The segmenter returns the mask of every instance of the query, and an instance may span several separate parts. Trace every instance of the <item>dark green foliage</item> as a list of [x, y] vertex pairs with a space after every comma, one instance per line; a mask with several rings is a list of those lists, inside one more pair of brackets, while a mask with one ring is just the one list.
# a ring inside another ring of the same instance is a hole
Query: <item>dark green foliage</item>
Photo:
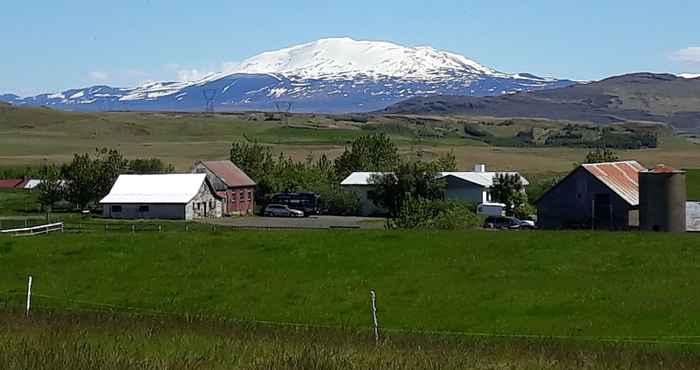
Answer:
[[584, 163], [597, 163], [614, 162], [619, 160], [618, 155], [613, 151], [607, 148], [603, 148], [599, 147], [599, 148], [589, 152], [586, 156]]
[[484, 130], [479, 127], [479, 124], [474, 124], [466, 123], [468, 124], [464, 124], [463, 129], [465, 135], [468, 136], [474, 137], [481, 138], [492, 136], [489, 132]]
[[230, 151], [230, 160], [234, 163], [253, 179], [257, 181], [270, 172], [274, 166], [274, 162], [271, 147], [257, 143], [248, 143], [234, 142]]
[[270, 148], [256, 143], [233, 143], [231, 151], [231, 160], [252, 178], [257, 184], [256, 196], [259, 204], [266, 204], [273, 195], [283, 192], [313, 192], [320, 195], [320, 207], [330, 214], [340, 214], [344, 215], [355, 214], [359, 208], [359, 201], [354, 194], [344, 192], [338, 182], [333, 162], [323, 155], [315, 161], [310, 155], [305, 161], [295, 161], [281, 152], [277, 158], [273, 157]]
[[128, 161], [117, 150], [113, 149], [102, 148], [97, 150], [92, 157], [89, 153], [75, 154], [72, 162], [63, 167], [63, 174], [66, 181], [66, 196], [67, 200], [74, 204], [79, 208], [84, 209], [91, 204], [95, 204], [108, 193], [119, 175], [126, 172], [128, 168]]
[[151, 158], [147, 159], [134, 159], [128, 161], [128, 172], [134, 174], [165, 174], [174, 172], [174, 167], [170, 164], [166, 164], [161, 160], [157, 158]]
[[437, 200], [431, 200], [411, 197], [404, 202], [397, 216], [393, 219], [389, 221], [391, 227], [402, 229], [448, 230], [463, 230], [478, 227], [481, 223], [481, 218], [474, 213], [474, 205], [469, 203]]
[[456, 158], [453, 151], [451, 151], [442, 155], [441, 155], [436, 159], [432, 162], [433, 170], [437, 172], [452, 172], [457, 171], [457, 167]]
[[60, 168], [54, 164], [43, 166], [39, 174], [42, 181], [37, 187], [38, 195], [37, 200], [46, 210], [51, 211], [56, 203], [63, 199], [64, 199], [64, 192], [65, 188], [62, 180]]
[[500, 173], [495, 176], [493, 185], [491, 188], [490, 193], [494, 201], [502, 203], [506, 205], [506, 215], [513, 216], [524, 217], [530, 215], [527, 213], [531, 210], [527, 206], [527, 196], [520, 176], [516, 174]]
[[397, 167], [400, 160], [397, 147], [388, 136], [382, 133], [380, 134], [360, 136], [354, 140], [349, 148], [346, 148], [342, 155], [335, 160], [335, 169], [338, 179], [343, 179], [353, 172], [360, 171], [372, 172], [377, 171], [390, 171]]
[[689, 200], [696, 201], [700, 201], [700, 169], [688, 169], [686, 175], [688, 191], [687, 196]]
[[374, 176], [370, 180], [375, 186], [375, 191], [371, 195], [375, 204], [382, 208], [387, 209], [392, 217], [397, 217], [405, 202], [412, 198], [419, 198], [429, 200], [435, 200], [442, 199], [444, 195], [445, 181], [437, 178], [437, 172], [432, 164], [415, 161], [398, 164], [397, 171], [383, 175]]

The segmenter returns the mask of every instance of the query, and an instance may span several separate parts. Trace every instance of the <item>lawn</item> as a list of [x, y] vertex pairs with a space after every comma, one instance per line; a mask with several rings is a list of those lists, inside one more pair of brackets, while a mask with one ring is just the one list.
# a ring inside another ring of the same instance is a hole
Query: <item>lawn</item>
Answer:
[[35, 213], [40, 211], [40, 207], [37, 202], [37, 192], [29, 192], [23, 189], [0, 189], [0, 216], [7, 216], [31, 213]]
[[369, 289], [377, 290], [380, 325], [393, 329], [579, 337], [629, 337], [693, 342], [700, 334], [696, 313], [700, 310], [700, 294], [693, 283], [700, 280], [700, 244], [696, 235], [569, 232], [504, 232], [290, 231], [238, 231], [208, 232], [103, 232], [54, 234], [48, 237], [0, 239], [0, 304], [22, 307], [27, 275], [34, 275], [34, 306], [39, 309], [85, 309], [192, 314], [239, 319], [364, 328], [370, 326]]

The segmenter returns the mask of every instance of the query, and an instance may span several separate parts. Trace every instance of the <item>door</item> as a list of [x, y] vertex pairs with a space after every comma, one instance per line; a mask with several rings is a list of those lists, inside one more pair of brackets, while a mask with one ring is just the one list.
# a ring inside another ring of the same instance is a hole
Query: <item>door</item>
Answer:
[[593, 229], [605, 230], [606, 229], [611, 230], [614, 228], [613, 217], [613, 212], [611, 198], [610, 194], [596, 194], [593, 201]]

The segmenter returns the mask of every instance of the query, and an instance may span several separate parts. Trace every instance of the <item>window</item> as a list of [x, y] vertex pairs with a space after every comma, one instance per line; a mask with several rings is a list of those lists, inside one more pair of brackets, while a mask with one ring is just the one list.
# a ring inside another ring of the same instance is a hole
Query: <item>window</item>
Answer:
[[251, 201], [252, 199], [252, 191], [248, 191], [248, 201]]
[[150, 209], [149, 205], [143, 205], [139, 206], [139, 212], [142, 213], [146, 213], [150, 211]]
[[111, 207], [111, 211], [114, 213], [118, 213], [122, 212], [122, 206], [120, 205], [112, 205]]

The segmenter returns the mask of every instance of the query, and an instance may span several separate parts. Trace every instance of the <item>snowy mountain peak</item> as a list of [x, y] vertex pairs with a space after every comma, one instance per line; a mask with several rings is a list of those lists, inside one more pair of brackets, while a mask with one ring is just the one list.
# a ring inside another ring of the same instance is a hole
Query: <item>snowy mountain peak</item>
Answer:
[[236, 73], [264, 73], [281, 74], [306, 78], [326, 78], [330, 76], [351, 77], [359, 75], [394, 77], [417, 79], [431, 79], [438, 75], [444, 75], [450, 72], [473, 73], [493, 75], [501, 75], [495, 71], [463, 56], [449, 52], [441, 51], [426, 46], [410, 48], [388, 42], [368, 41], [359, 41], [349, 38], [327, 38], [313, 42], [260, 54], [244, 61]]

